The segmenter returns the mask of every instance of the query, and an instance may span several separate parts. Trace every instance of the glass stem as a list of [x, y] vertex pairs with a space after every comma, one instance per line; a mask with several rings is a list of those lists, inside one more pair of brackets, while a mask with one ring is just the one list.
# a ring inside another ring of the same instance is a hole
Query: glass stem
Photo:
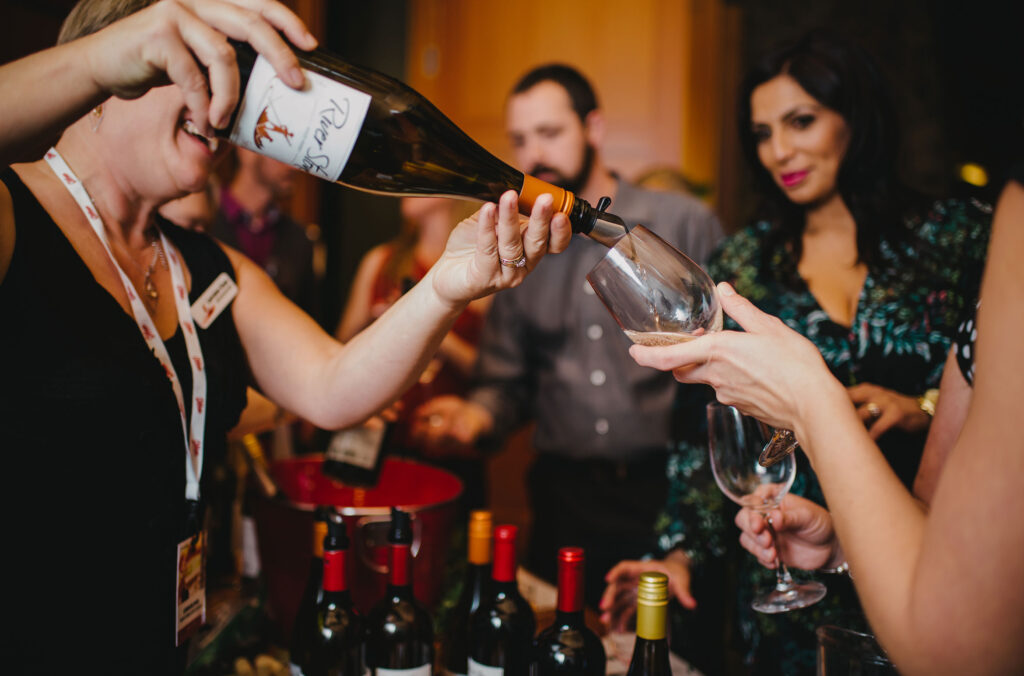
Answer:
[[765, 519], [767, 527], [772, 538], [773, 545], [776, 551], [776, 589], [781, 591], [786, 590], [792, 587], [793, 582], [789, 572], [782, 558], [777, 536], [770, 516], [765, 513]]

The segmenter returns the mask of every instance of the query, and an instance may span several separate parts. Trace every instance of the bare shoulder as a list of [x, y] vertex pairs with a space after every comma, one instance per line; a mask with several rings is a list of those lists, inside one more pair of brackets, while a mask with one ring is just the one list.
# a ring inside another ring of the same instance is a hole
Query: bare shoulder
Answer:
[[15, 244], [15, 224], [13, 202], [11, 195], [5, 184], [0, 180], [0, 283], [4, 279], [12, 258]]

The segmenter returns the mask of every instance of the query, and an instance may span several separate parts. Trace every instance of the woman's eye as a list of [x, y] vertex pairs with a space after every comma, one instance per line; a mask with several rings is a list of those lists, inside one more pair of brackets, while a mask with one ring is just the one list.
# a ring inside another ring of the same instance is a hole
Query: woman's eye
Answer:
[[771, 134], [770, 128], [762, 127], [757, 127], [752, 130], [752, 134], [754, 139], [757, 143], [763, 142], [770, 138]]
[[793, 126], [798, 129], [804, 129], [810, 126], [815, 120], [815, 116], [808, 114], [806, 115], [800, 115], [793, 118]]

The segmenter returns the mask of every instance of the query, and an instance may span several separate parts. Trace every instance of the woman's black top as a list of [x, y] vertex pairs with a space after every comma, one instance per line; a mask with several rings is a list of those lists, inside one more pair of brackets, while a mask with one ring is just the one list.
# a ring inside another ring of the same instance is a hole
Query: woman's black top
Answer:
[[[96, 280], [56, 224], [10, 169], [0, 174], [13, 199], [17, 237], [9, 269], [0, 286], [0, 441], [4, 462], [3, 515], [6, 565], [4, 607], [8, 621], [4, 662], [18, 673], [69, 673], [82, 669], [108, 674], [149, 674], [181, 672], [183, 651], [174, 647], [176, 547], [186, 532], [185, 453], [178, 405], [162, 368], [145, 343], [134, 320]], [[244, 409], [248, 370], [229, 307], [205, 330], [198, 328], [208, 380], [204, 470], [200, 487], [208, 485], [212, 467], [224, 459], [227, 433]], [[235, 276], [228, 257], [211, 238], [161, 222], [161, 229], [180, 251], [193, 278], [189, 297], [193, 303], [222, 271]], [[166, 344], [190, 406], [192, 377], [180, 328]]]

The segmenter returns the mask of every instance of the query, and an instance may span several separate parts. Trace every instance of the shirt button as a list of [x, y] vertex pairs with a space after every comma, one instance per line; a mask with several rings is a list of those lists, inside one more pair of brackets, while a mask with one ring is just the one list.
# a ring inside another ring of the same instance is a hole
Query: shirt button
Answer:
[[584, 280], [583, 285], [583, 292], [587, 295], [591, 295], [591, 296], [595, 295], [595, 292], [589, 281]]
[[599, 386], [603, 385], [606, 381], [606, 375], [604, 371], [599, 369], [593, 370], [590, 375], [590, 382], [595, 386]]
[[603, 418], [599, 418], [595, 423], [595, 430], [597, 434], [602, 435], [607, 434], [609, 430], [609, 424], [608, 420]]
[[587, 336], [590, 340], [595, 341], [601, 339], [603, 335], [603, 329], [600, 325], [596, 324], [591, 324], [587, 329]]

